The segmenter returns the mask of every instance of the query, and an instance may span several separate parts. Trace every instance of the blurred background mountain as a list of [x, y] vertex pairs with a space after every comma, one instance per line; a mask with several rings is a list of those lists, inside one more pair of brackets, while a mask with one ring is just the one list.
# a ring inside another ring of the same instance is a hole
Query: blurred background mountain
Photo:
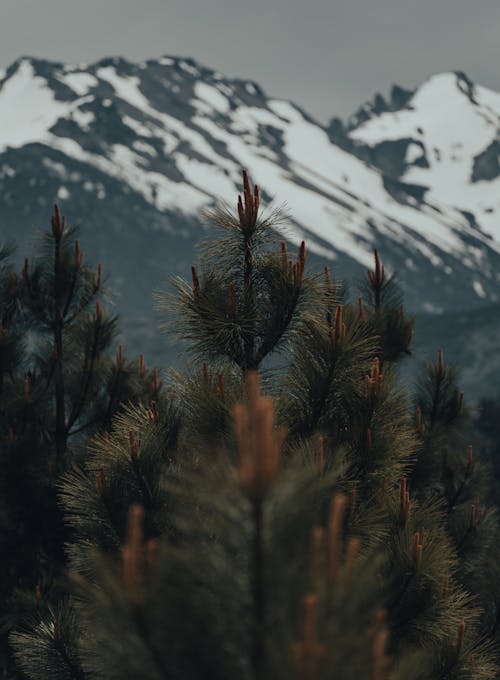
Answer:
[[429, 78], [413, 91], [395, 85], [387, 98], [379, 94], [344, 121], [336, 117], [325, 125], [294, 103], [267, 95], [255, 81], [230, 78], [191, 59], [168, 56], [137, 63], [110, 57], [85, 67], [23, 56], [0, 74], [0, 240], [17, 242], [19, 259], [29, 251], [34, 229], [44, 226], [56, 201], [71, 222], [81, 225], [82, 241], [91, 261], [102, 261], [115, 294], [116, 311], [121, 314], [124, 340], [131, 353], [144, 351], [150, 362], [164, 365], [180, 362], [179, 348], [157, 328], [160, 320], [154, 308], [153, 291], [167, 288], [169, 276], [188, 276], [191, 264], [197, 259], [196, 245], [208, 235], [201, 212], [219, 201], [233, 201], [239, 186], [241, 167], [247, 168], [253, 180], [261, 185], [268, 210], [281, 206], [289, 216], [278, 228], [293, 249], [305, 238], [313, 267], [330, 266], [337, 277], [354, 283], [372, 262], [372, 251], [377, 246], [389, 272], [397, 272], [407, 308], [417, 316], [414, 353], [407, 363], [410, 376], [414, 365], [443, 347], [448, 359], [462, 366], [462, 382], [469, 398], [496, 394], [500, 373], [498, 354], [500, 295], [500, 162], [499, 158], [500, 94], [472, 82], [463, 72], [445, 72]]

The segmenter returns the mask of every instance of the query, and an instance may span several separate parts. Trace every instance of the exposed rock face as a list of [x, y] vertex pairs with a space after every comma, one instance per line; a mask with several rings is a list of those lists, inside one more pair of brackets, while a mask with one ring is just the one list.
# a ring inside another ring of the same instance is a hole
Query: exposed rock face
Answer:
[[495, 180], [500, 174], [500, 144], [498, 140], [494, 140], [485, 150], [476, 156], [474, 158], [471, 181], [474, 182]]

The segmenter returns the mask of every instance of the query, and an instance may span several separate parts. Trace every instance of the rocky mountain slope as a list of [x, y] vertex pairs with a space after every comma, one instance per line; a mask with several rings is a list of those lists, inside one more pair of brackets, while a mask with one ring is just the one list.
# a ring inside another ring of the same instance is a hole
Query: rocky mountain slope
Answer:
[[189, 59], [165, 57], [136, 64], [115, 57], [89, 65], [69, 65], [25, 57], [8, 67], [0, 78], [0, 239], [16, 239], [24, 251], [33, 227], [46, 222], [55, 199], [72, 222], [81, 222], [82, 238], [93, 261], [101, 259], [111, 271], [119, 309], [128, 316], [128, 338], [149, 334], [154, 352], [158, 353], [156, 323], [153, 319], [151, 291], [163, 285], [169, 276], [189, 272], [197, 242], [206, 235], [200, 212], [218, 200], [234, 201], [243, 165], [261, 186], [271, 209], [284, 203], [292, 218], [279, 228], [292, 245], [305, 239], [314, 258], [331, 264], [338, 276], [353, 278], [370, 265], [373, 247], [379, 247], [390, 270], [399, 271], [407, 303], [415, 312], [461, 312], [500, 300], [500, 172], [498, 140], [500, 95], [473, 84], [462, 74], [447, 73], [432, 77], [413, 93], [395, 87], [388, 102], [380, 96], [357, 112], [346, 124], [334, 119], [326, 129], [293, 103], [268, 97], [256, 83], [228, 78]]

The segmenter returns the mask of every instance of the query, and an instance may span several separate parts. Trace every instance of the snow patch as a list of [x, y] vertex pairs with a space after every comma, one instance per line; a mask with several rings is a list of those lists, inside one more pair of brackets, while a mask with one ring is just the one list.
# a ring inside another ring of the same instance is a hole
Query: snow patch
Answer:
[[282, 100], [270, 100], [268, 103], [269, 108], [277, 115], [285, 121], [290, 122], [302, 119], [302, 117], [299, 111], [289, 102]]
[[51, 159], [46, 157], [42, 159], [42, 164], [48, 169], [52, 171], [61, 177], [66, 177], [66, 168], [62, 163], [54, 161]]
[[10, 166], [7, 164], [3, 164], [0, 169], [0, 177], [14, 177], [16, 174], [15, 169]]
[[133, 118], [128, 116], [123, 116], [122, 122], [133, 130], [138, 136], [146, 137], [150, 138], [154, 136], [152, 131], [148, 126]]
[[423, 157], [423, 151], [420, 145], [413, 143], [411, 143], [407, 146], [405, 158], [405, 163], [408, 165], [413, 163], [419, 159]]
[[113, 66], [99, 68], [96, 73], [99, 78], [108, 82], [113, 88], [117, 96], [139, 110], [142, 110], [149, 107], [149, 102], [139, 89], [140, 79], [135, 76], [130, 76], [126, 77], [119, 74]]
[[68, 102], [63, 102], [56, 100], [45, 79], [35, 74], [32, 64], [27, 60], [23, 60], [14, 75], [4, 82], [0, 91], [0, 151], [10, 147], [18, 148], [30, 143], [38, 142], [46, 138], [49, 129], [56, 123], [58, 119], [67, 115], [71, 106]]
[[139, 140], [135, 140], [132, 145], [135, 150], [139, 152], [145, 153], [153, 157], [158, 155], [156, 149], [151, 145]]
[[213, 109], [214, 109], [220, 113], [227, 113], [230, 108], [228, 99], [215, 87], [202, 82], [195, 83], [194, 89], [196, 97], [209, 105]]
[[95, 114], [91, 111], [83, 111], [78, 108], [71, 111], [71, 117], [79, 126], [83, 131], [88, 131], [91, 123], [95, 121]]
[[198, 69], [187, 62], [183, 60], [179, 62], [179, 66], [180, 66], [182, 70], [195, 77], [199, 76], [199, 71]]
[[422, 306], [423, 310], [426, 312], [437, 315], [440, 315], [444, 312], [443, 307], [440, 306], [429, 302], [424, 302]]
[[487, 295], [485, 290], [484, 287], [480, 281], [476, 280], [475, 279], [472, 283], [473, 288], [478, 297], [482, 298], [484, 299]]
[[77, 95], [82, 96], [86, 95], [91, 88], [98, 86], [99, 83], [97, 79], [91, 74], [83, 72], [73, 72], [67, 73], [60, 80], [70, 87]]
[[[146, 201], [150, 203], [160, 210], [176, 211], [189, 214], [198, 214], [202, 207], [206, 206], [208, 202], [206, 194], [184, 182], [175, 182], [164, 175], [147, 169], [141, 163], [145, 160], [132, 150], [120, 144], [113, 145], [106, 157], [86, 151], [74, 139], [54, 137], [52, 141], [53, 147], [82, 162], [87, 163], [110, 176], [124, 182], [126, 186], [142, 195]], [[101, 199], [106, 197], [106, 193], [102, 184], [97, 190], [97, 197]]]
[[208, 197], [217, 199], [222, 196], [228, 198], [235, 195], [237, 191], [237, 187], [240, 180], [238, 173], [233, 173], [233, 180], [229, 177], [220, 169], [209, 164], [201, 162], [195, 159], [190, 159], [185, 156], [177, 155], [176, 160], [176, 165], [190, 184], [194, 185], [198, 189], [204, 192]]

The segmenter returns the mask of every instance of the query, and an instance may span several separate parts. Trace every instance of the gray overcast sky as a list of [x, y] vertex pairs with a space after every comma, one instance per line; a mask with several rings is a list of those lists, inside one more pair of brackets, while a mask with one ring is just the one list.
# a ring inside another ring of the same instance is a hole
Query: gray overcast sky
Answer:
[[167, 54], [190, 56], [231, 76], [250, 78], [260, 83], [269, 94], [293, 100], [324, 121], [335, 115], [346, 116], [377, 91], [387, 93], [393, 82], [412, 88], [432, 73], [447, 70], [463, 70], [476, 82], [500, 90], [500, 0], [58, 0], [0, 0], [0, 66], [5, 67], [22, 54], [73, 62], [90, 62], [105, 56], [121, 55], [134, 61]]

